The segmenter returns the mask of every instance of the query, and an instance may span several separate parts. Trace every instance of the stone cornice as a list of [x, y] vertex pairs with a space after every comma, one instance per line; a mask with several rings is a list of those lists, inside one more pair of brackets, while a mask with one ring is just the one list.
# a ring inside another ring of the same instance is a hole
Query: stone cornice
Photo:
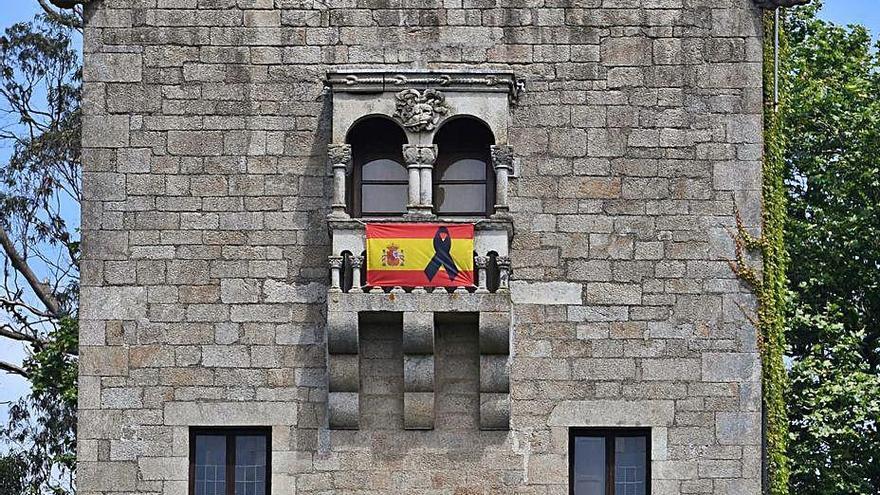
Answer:
[[329, 70], [324, 81], [327, 88], [334, 93], [366, 93], [399, 92], [405, 89], [437, 89], [446, 92], [498, 92], [507, 93], [512, 101], [516, 101], [524, 90], [524, 80], [516, 78], [514, 72], [471, 70], [391, 71], [371, 70], [340, 70]]

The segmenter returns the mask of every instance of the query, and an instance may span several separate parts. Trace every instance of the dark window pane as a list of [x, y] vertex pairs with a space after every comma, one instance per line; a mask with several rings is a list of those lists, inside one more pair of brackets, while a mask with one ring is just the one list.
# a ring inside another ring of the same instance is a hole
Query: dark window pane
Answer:
[[605, 495], [605, 488], [606, 484], [605, 475], [606, 462], [605, 457], [605, 437], [590, 437], [580, 436], [575, 438], [574, 453], [574, 495]]
[[615, 442], [615, 495], [646, 495], [646, 476], [647, 440], [643, 435], [636, 437], [616, 437]]
[[364, 164], [362, 170], [362, 179], [365, 181], [388, 181], [407, 180], [407, 173], [405, 167], [401, 164], [389, 159], [377, 159]]
[[455, 161], [441, 171], [439, 182], [455, 180], [460, 180], [481, 181], [486, 179], [486, 170], [487, 166], [485, 162], [480, 160], [467, 158]]
[[235, 486], [235, 495], [266, 495], [266, 482], [267, 462], [266, 455], [267, 449], [265, 436], [237, 436], [236, 441]]
[[451, 214], [460, 213], [481, 213], [485, 212], [486, 206], [486, 186], [481, 184], [440, 184], [434, 202], [436, 208], [439, 213], [447, 213]]
[[213, 435], [197, 435], [195, 441], [196, 460], [195, 465], [195, 495], [226, 495], [226, 437]]
[[364, 184], [362, 188], [362, 211], [366, 214], [397, 214], [405, 212], [408, 193], [408, 184], [394, 184], [390, 185], [380, 184]]

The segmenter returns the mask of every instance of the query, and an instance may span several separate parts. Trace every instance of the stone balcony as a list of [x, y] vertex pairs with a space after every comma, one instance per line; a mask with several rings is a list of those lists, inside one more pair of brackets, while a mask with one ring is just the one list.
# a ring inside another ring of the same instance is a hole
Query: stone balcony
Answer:
[[[424, 217], [410, 219], [397, 217], [380, 219], [328, 219], [332, 242], [332, 254], [328, 257], [331, 275], [330, 294], [343, 294], [332, 298], [344, 304], [348, 301], [373, 300], [373, 298], [353, 297], [357, 294], [367, 293], [375, 295], [431, 294], [437, 301], [442, 296], [452, 294], [458, 296], [487, 294], [491, 293], [508, 294], [511, 269], [509, 254], [509, 246], [513, 233], [512, 221], [505, 219], [455, 219], [436, 218], [429, 221], [443, 223], [471, 223], [475, 224], [474, 241], [474, 261], [476, 285], [471, 287], [443, 288], [403, 287], [372, 287], [367, 285], [365, 269], [366, 243], [365, 227], [367, 222], [384, 223], [400, 222], [405, 223], [409, 221], [422, 222], [426, 221]], [[390, 306], [399, 305], [400, 297], [381, 298]]]
[[[328, 220], [332, 239], [332, 254], [329, 258], [331, 279], [327, 303], [328, 366], [329, 378], [328, 412], [329, 426], [334, 429], [358, 429], [360, 422], [360, 335], [362, 319], [365, 315], [398, 314], [402, 317], [402, 340], [404, 379], [404, 427], [409, 430], [430, 430], [434, 428], [435, 408], [435, 375], [434, 368], [435, 314], [476, 314], [480, 357], [480, 429], [485, 430], [506, 430], [509, 426], [510, 409], [509, 378], [511, 297], [508, 283], [510, 274], [509, 245], [513, 232], [512, 221], [505, 219], [430, 218], [430, 221], [445, 223], [474, 223], [475, 286], [450, 288], [396, 287], [372, 287], [365, 285], [366, 219], [330, 219]], [[370, 219], [369, 222], [425, 222], [425, 218], [397, 218]]]

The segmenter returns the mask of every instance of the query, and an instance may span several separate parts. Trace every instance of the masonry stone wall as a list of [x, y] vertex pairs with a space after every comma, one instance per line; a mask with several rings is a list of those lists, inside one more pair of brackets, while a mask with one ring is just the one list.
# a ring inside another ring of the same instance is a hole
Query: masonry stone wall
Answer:
[[[754, 300], [727, 267], [734, 250], [729, 234], [738, 209], [748, 227], [757, 230], [760, 218], [761, 54], [759, 11], [747, 0], [105, 0], [87, 8], [83, 114], [84, 179], [78, 482], [81, 494], [187, 494], [189, 425], [272, 425], [273, 494], [568, 494], [568, 428], [572, 426], [651, 426], [653, 494], [758, 495], [761, 475], [760, 372], [755, 333], [746, 316]], [[479, 431], [474, 418], [476, 335], [458, 327], [438, 338], [438, 410], [442, 415], [431, 432], [393, 429], [400, 385], [393, 328], [380, 328], [362, 340], [362, 389], [387, 412], [372, 410], [360, 431], [327, 429], [326, 323], [331, 183], [326, 162], [332, 100], [323, 90], [322, 78], [334, 68], [513, 70], [527, 89], [510, 113], [508, 135], [519, 165], [509, 193], [513, 219], [510, 431]]]

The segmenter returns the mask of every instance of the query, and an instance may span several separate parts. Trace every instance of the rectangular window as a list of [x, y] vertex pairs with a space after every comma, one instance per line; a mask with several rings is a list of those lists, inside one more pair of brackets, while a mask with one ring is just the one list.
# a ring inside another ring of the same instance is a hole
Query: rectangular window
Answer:
[[569, 482], [571, 495], [650, 495], [650, 429], [617, 429], [574, 428], [569, 431]]
[[271, 429], [267, 427], [231, 428], [194, 428], [190, 428], [190, 495], [271, 495], [270, 484], [271, 449]]

